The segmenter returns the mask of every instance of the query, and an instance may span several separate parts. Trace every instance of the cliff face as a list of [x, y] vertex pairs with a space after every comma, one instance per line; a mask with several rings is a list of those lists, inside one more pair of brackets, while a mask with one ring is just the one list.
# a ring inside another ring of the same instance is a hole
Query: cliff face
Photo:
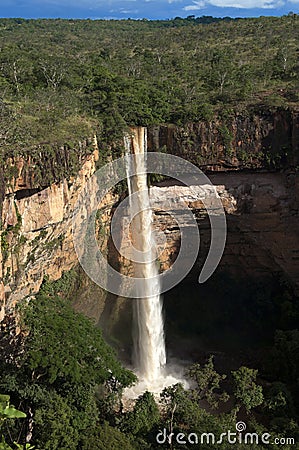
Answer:
[[[299, 210], [299, 179], [294, 174], [286, 175], [279, 173], [260, 174], [256, 173], [231, 173], [227, 174], [216, 173], [210, 177], [216, 187], [226, 212], [227, 224], [227, 241], [223, 256], [219, 266], [219, 270], [224, 269], [237, 279], [247, 275], [259, 278], [271, 274], [289, 282], [295, 293], [299, 296], [299, 239], [298, 232]], [[172, 219], [159, 208], [159, 201], [162, 205], [166, 198], [178, 195], [183, 199], [186, 194], [186, 188], [181, 186], [165, 186], [159, 188], [155, 188], [157, 229], [164, 229], [167, 234], [167, 242], [166, 249], [162, 255], [162, 263], [166, 269], [179, 250], [180, 242], [180, 232]], [[192, 199], [186, 202], [196, 215], [201, 237], [201, 250], [196, 264], [189, 277], [198, 276], [207, 254], [210, 243], [210, 226], [204, 206], [200, 200]], [[188, 235], [188, 222], [186, 221], [184, 232]]]
[[267, 170], [298, 166], [299, 150], [299, 110], [279, 110], [275, 112], [264, 111], [252, 115], [236, 114], [223, 119], [217, 119], [188, 124], [184, 126], [164, 125], [149, 127], [148, 136], [149, 151], [156, 151], [165, 148], [171, 153], [186, 159], [205, 170], [212, 171], [252, 169], [262, 169]]
[[84, 163], [87, 156], [91, 155], [94, 149], [97, 144], [95, 136], [93, 139], [87, 139], [81, 142], [78, 142], [75, 148], [66, 145], [62, 146], [54, 146], [52, 147], [48, 144], [42, 144], [27, 151], [22, 154], [20, 153], [14, 156], [9, 156], [3, 163], [4, 178], [6, 183], [5, 190], [6, 193], [15, 193], [18, 198], [26, 197], [53, 184], [72, 177], [76, 175]]
[[[161, 149], [167, 145], [167, 151], [183, 157], [212, 172], [210, 178], [216, 186], [227, 215], [228, 229], [227, 245], [220, 266], [226, 268], [237, 277], [241, 272], [260, 277], [269, 272], [287, 279], [299, 294], [298, 215], [299, 189], [297, 176], [292, 167], [297, 164], [299, 135], [299, 112], [281, 111], [272, 116], [236, 117], [224, 128], [223, 123], [215, 121], [209, 124], [197, 123], [182, 127], [168, 125], [150, 128], [148, 134], [149, 151]], [[71, 229], [73, 209], [77, 199], [87, 180], [95, 172], [98, 153], [95, 142], [93, 152], [85, 158], [78, 173], [43, 189], [35, 180], [32, 160], [19, 158], [15, 163], [15, 173], [10, 183], [0, 190], [5, 195], [2, 211], [2, 233], [1, 257], [2, 282], [0, 288], [1, 321], [5, 310], [10, 311], [20, 300], [37, 292], [45, 275], [54, 280], [60, 278], [61, 274], [78, 264], [73, 246]], [[201, 252], [191, 278], [198, 274], [206, 255], [210, 241], [209, 223], [201, 199], [195, 198], [182, 187], [162, 184], [151, 189], [157, 201], [155, 209], [155, 227], [165, 233], [166, 245], [160, 259], [162, 269], [167, 269], [175, 259], [180, 243], [179, 231], [170, 218], [159, 207], [165, 197], [176, 197], [185, 198], [188, 205], [196, 214], [201, 234]], [[93, 284], [87, 277], [83, 280], [84, 288], [78, 290], [77, 308], [97, 318], [109, 322], [113, 307], [116, 312], [113, 321], [125, 306], [122, 299], [109, 298], [110, 306], [106, 301], [107, 295], [100, 288], [95, 291], [89, 287]], [[130, 270], [130, 266], [116, 254], [109, 236], [109, 225], [118, 196], [107, 196], [102, 206], [98, 234], [104, 234], [101, 247], [111, 262], [125, 272]], [[285, 167], [284, 172], [264, 173], [270, 165]]]
[[[71, 230], [72, 211], [78, 197], [86, 182], [95, 170], [95, 164], [98, 157], [98, 151], [97, 149], [87, 158], [77, 176], [50, 186], [29, 196], [18, 198], [18, 193], [23, 191], [11, 192], [11, 185], [7, 190], [2, 209], [2, 219], [3, 227], [2, 236], [3, 280], [5, 285], [6, 299], [6, 307], [10, 309], [23, 298], [38, 292], [43, 279], [46, 275], [53, 280], [58, 279], [64, 271], [69, 270], [77, 261], [73, 246]], [[21, 186], [17, 180], [14, 187]]]

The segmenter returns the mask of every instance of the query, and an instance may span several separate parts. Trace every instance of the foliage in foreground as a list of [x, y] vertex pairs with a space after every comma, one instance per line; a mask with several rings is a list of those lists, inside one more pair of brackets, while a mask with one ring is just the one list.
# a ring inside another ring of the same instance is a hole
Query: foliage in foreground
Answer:
[[[12, 419], [26, 418], [26, 414], [21, 411], [17, 410], [14, 406], [10, 404], [10, 396], [6, 395], [0, 394], [0, 433], [4, 425], [7, 420]], [[5, 440], [3, 436], [1, 432], [0, 437], [1, 439], [0, 446], [0, 450], [12, 450]], [[30, 444], [25, 445], [26, 450], [33, 450], [34, 447], [30, 446]], [[21, 450], [24, 447], [14, 442], [15, 446]]]
[[[298, 416], [298, 368], [293, 356], [298, 344], [298, 334], [296, 330], [277, 333], [274, 348], [264, 364], [262, 377], [255, 369], [243, 366], [226, 375], [216, 372], [212, 355], [204, 364], [195, 363], [188, 369], [188, 375], [192, 381], [191, 389], [186, 390], [179, 384], [164, 389], [157, 405], [157, 398], [147, 391], [137, 399], [133, 409], [127, 410], [126, 403], [121, 396], [123, 388], [133, 383], [136, 378], [132, 373], [121, 366], [113, 351], [103, 339], [100, 331], [85, 317], [74, 312], [70, 303], [61, 297], [69, 297], [74, 290], [74, 275], [70, 272], [54, 283], [45, 283], [35, 300], [23, 304], [20, 312], [22, 320], [22, 338], [16, 337], [10, 343], [11, 329], [1, 338], [0, 391], [8, 394], [13, 404], [27, 415], [19, 421], [13, 418], [2, 423], [3, 449], [22, 449], [26, 445], [45, 450], [122, 450], [138, 450], [166, 448], [211, 448], [211, 443], [178, 445], [175, 440], [169, 442], [170, 435], [195, 433], [199, 437], [205, 433], [213, 433], [216, 438], [228, 430], [234, 432], [237, 421], [242, 420], [247, 424], [247, 431], [260, 434], [268, 432], [274, 437], [299, 437]], [[222, 449], [232, 448], [230, 443], [223, 442]], [[252, 450], [264, 447], [252, 444]], [[157, 436], [162, 440], [163, 444], [157, 443]], [[243, 449], [242, 444], [236, 444], [236, 448]], [[293, 447], [285, 445], [286, 450]], [[273, 445], [274, 449], [281, 447]]]
[[[245, 422], [247, 433], [256, 433], [259, 437], [259, 441], [249, 441], [251, 449], [268, 448], [268, 445], [263, 445], [261, 437], [265, 432], [271, 435], [272, 448], [276, 449], [281, 448], [280, 444], [275, 445], [274, 438], [293, 437], [297, 443], [299, 428], [295, 418], [296, 413], [291, 420], [286, 410], [277, 409], [278, 403], [282, 406], [287, 395], [290, 402], [291, 395], [286, 390], [285, 386], [273, 384], [271, 394], [269, 390], [264, 397], [257, 371], [247, 367], [242, 367], [235, 371], [229, 376], [220, 375], [215, 369], [212, 356], [205, 365], [195, 364], [189, 369], [189, 374], [193, 383], [189, 390], [185, 390], [181, 384], [177, 384], [164, 389], [160, 396], [159, 410], [157, 409], [156, 400], [151, 393], [146, 392], [138, 398], [133, 410], [119, 415], [114, 421], [114, 425], [126, 433], [135, 444], [135, 449], [153, 449], [166, 448], [170, 449], [191, 448], [200, 448], [204, 449], [217, 448], [217, 441], [222, 435], [230, 430], [232, 434], [230, 439], [235, 438], [236, 423], [240, 421]], [[225, 436], [221, 444], [221, 449], [231, 449], [232, 443]], [[245, 431], [242, 435], [243, 442], [235, 442], [234, 446], [239, 450], [244, 448]], [[290, 443], [283, 445], [284, 449], [290, 449], [294, 446]], [[275, 412], [270, 413], [270, 408], [276, 408]], [[276, 426], [279, 422], [281, 427]]]
[[[25, 441], [26, 436], [31, 435], [30, 442], [45, 450], [63, 449], [70, 450], [79, 448], [82, 442], [88, 438], [84, 435], [91, 428], [96, 428], [101, 419], [101, 403], [108, 403], [109, 398], [116, 401], [124, 387], [130, 385], [136, 379], [135, 375], [121, 366], [113, 351], [103, 339], [100, 330], [82, 315], [75, 313], [70, 304], [57, 295], [50, 294], [46, 284], [34, 300], [22, 308], [21, 315], [23, 323], [22, 328], [25, 333], [18, 353], [12, 358], [4, 349], [1, 361], [1, 376], [0, 385], [2, 390], [10, 395], [15, 405], [20, 405], [27, 414], [28, 421], [6, 424], [4, 432], [6, 439]], [[101, 385], [104, 395], [95, 395]]]

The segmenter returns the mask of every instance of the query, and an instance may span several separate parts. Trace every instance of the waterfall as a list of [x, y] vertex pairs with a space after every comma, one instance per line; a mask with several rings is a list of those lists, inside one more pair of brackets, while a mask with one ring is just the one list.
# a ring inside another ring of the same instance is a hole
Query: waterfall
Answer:
[[163, 368], [166, 363], [166, 358], [162, 304], [162, 299], [159, 293], [158, 269], [156, 258], [156, 247], [154, 235], [152, 230], [153, 216], [150, 205], [149, 192], [147, 184], [146, 156], [147, 146], [147, 135], [146, 128], [139, 127], [131, 130], [133, 134], [125, 136], [125, 143], [127, 154], [134, 155], [127, 167], [127, 179], [128, 183], [131, 226], [131, 241], [134, 248], [140, 252], [138, 260], [134, 262], [134, 275], [138, 278], [143, 278], [144, 282], [140, 298], [134, 300], [134, 308], [133, 315], [135, 328], [133, 337], [134, 349], [134, 361], [139, 377], [150, 387], [163, 377]]

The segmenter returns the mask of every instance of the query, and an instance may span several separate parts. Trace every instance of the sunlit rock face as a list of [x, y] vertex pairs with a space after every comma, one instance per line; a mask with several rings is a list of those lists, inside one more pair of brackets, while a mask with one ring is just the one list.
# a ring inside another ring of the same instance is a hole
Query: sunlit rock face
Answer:
[[[299, 195], [298, 178], [294, 173], [240, 173], [216, 173], [209, 176], [215, 185], [227, 215], [228, 233], [225, 251], [220, 264], [236, 276], [240, 273], [260, 274], [270, 272], [285, 275], [291, 282], [297, 293], [299, 284], [298, 229], [298, 199]], [[10, 308], [27, 295], [32, 295], [38, 291], [44, 276], [48, 275], [52, 279], [58, 279], [62, 273], [77, 264], [77, 258], [73, 248], [71, 230], [71, 218], [72, 208], [85, 181], [94, 171], [93, 156], [82, 169], [70, 188], [66, 182], [52, 186], [31, 196], [15, 201], [10, 194], [5, 198], [3, 209], [3, 222], [9, 231], [12, 227], [17, 231], [10, 231], [6, 235], [8, 249], [3, 266], [3, 277], [6, 293], [6, 304]], [[167, 270], [175, 260], [180, 247], [180, 231], [169, 214], [163, 212], [163, 203], [167, 197], [180, 198], [196, 215], [201, 235], [201, 249], [194, 273], [197, 273], [206, 256], [210, 241], [209, 223], [201, 196], [205, 193], [194, 195], [194, 190], [187, 187], [164, 182], [159, 186], [152, 187], [150, 193], [154, 208], [154, 229], [164, 234], [163, 249], [160, 255], [161, 270]], [[106, 252], [112, 264], [120, 266], [123, 273], [131, 273], [130, 264], [117, 254], [109, 239], [109, 224], [118, 198], [112, 195], [106, 197], [105, 204], [101, 205], [101, 220], [106, 230], [105, 236], [100, 238], [100, 245]], [[121, 245], [125, 248], [128, 243], [124, 237]], [[105, 308], [103, 304], [100, 308], [96, 308], [97, 314]], [[19, 229], [18, 224], [21, 215], [22, 219]], [[85, 305], [79, 302], [83, 311]], [[188, 227], [188, 219], [186, 215], [186, 227]]]
[[95, 165], [98, 155], [96, 150], [86, 160], [77, 176], [67, 182], [65, 179], [61, 183], [52, 185], [31, 195], [19, 198], [16, 190], [16, 195], [8, 193], [4, 199], [2, 211], [2, 218], [4, 238], [5, 256], [3, 254], [3, 276], [6, 294], [6, 304], [8, 308], [12, 307], [21, 299], [38, 291], [45, 275], [54, 280], [60, 278], [63, 271], [68, 270], [76, 264], [77, 260], [72, 241], [71, 226], [72, 211], [78, 197], [86, 182], [95, 171]]
[[[217, 190], [226, 211], [228, 228], [227, 243], [220, 265], [236, 276], [247, 273], [257, 276], [270, 272], [285, 277], [299, 294], [298, 215], [298, 177], [293, 167], [298, 165], [299, 112], [294, 110], [263, 114], [252, 117], [236, 117], [227, 125], [231, 138], [225, 140], [221, 124], [215, 121], [209, 124], [201, 122], [180, 127], [167, 125], [150, 127], [148, 131], [149, 151], [157, 151], [165, 146], [169, 152], [188, 159], [206, 171]], [[96, 169], [97, 149], [83, 161], [78, 175], [41, 189], [34, 181], [34, 168], [31, 159], [15, 161], [16, 174], [9, 186], [4, 186], [0, 179], [1, 194], [5, 195], [2, 211], [3, 236], [1, 250], [2, 259], [0, 285], [0, 320], [4, 315], [4, 302], [7, 310], [12, 310], [19, 301], [26, 296], [34, 295], [39, 289], [45, 274], [51, 279], [58, 279], [62, 273], [77, 265], [77, 258], [73, 247], [71, 231], [71, 218], [74, 205], [86, 182]], [[210, 241], [209, 223], [200, 195], [196, 197], [184, 187], [169, 182], [152, 187], [150, 196], [155, 200], [154, 213], [154, 227], [165, 235], [165, 247], [160, 256], [161, 270], [169, 268], [176, 257], [180, 244], [180, 235], [176, 225], [162, 209], [163, 197], [183, 197], [196, 216], [201, 235], [201, 249], [196, 266], [189, 276], [195, 279], [206, 256]], [[125, 299], [108, 298], [104, 292], [96, 307], [93, 295], [99, 298], [99, 293], [87, 295], [93, 283], [83, 276], [81, 283], [84, 289], [78, 291], [76, 306], [109, 328], [111, 323], [115, 324], [125, 308]], [[124, 273], [130, 273], [130, 264], [117, 254], [110, 239], [109, 227], [119, 196], [110, 194], [100, 206], [100, 221], [99, 244], [111, 263]], [[127, 244], [123, 237], [123, 247]]]
[[[299, 291], [299, 247], [298, 224], [299, 190], [298, 176], [293, 173], [284, 174], [280, 173], [215, 173], [209, 177], [214, 184], [221, 199], [227, 216], [227, 238], [226, 247], [220, 265], [236, 277], [246, 274], [253, 276], [260, 276], [271, 273], [281, 275], [289, 280], [298, 295]], [[196, 216], [201, 235], [201, 249], [193, 274], [198, 274], [206, 256], [210, 243], [210, 228], [206, 212], [200, 198], [195, 199], [192, 192], [188, 192], [188, 188], [180, 186], [165, 186], [151, 189], [156, 199], [156, 227], [166, 232], [166, 245], [161, 260], [164, 269], [168, 268], [175, 258], [179, 250], [180, 240], [180, 233], [176, 225], [168, 215], [159, 210], [159, 202], [163, 205], [163, 196], [178, 195], [185, 200]]]

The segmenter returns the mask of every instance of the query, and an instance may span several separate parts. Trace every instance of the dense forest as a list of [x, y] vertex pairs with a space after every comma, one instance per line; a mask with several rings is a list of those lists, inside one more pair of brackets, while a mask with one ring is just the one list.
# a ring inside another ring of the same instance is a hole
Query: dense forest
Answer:
[[[36, 178], [40, 188], [76, 173], [85, 156], [92, 151], [91, 140], [94, 134], [98, 137], [101, 164], [110, 156], [117, 156], [120, 147], [114, 146], [129, 125], [181, 124], [230, 115], [234, 110], [249, 113], [265, 108], [270, 110], [295, 108], [299, 101], [299, 15], [291, 14], [280, 18], [266, 17], [248, 19], [178, 18], [169, 21], [125, 20], [120, 21], [0, 19], [0, 147], [1, 167], [6, 184], [14, 174], [13, 158], [19, 155], [41, 161], [46, 166], [63, 147], [67, 151], [66, 164], [56, 164], [51, 173]], [[259, 434], [270, 433], [272, 448], [295, 449], [291, 439], [299, 440], [299, 359], [298, 302], [289, 294], [277, 300], [277, 315], [271, 343], [260, 364], [237, 367], [224, 373], [216, 368], [213, 355], [185, 369], [193, 387], [186, 391], [180, 383], [164, 390], [158, 399], [146, 391], [130, 408], [122, 398], [123, 390], [136, 381], [136, 376], [121, 364], [116, 353], [106, 342], [99, 328], [83, 315], [76, 313], [72, 307], [78, 285], [78, 274], [74, 268], [55, 283], [45, 280], [39, 293], [29, 303], [25, 300], [18, 307], [19, 323], [7, 316], [1, 324], [0, 357], [0, 449], [73, 450], [216, 448], [227, 449], [233, 446], [228, 441], [214, 445], [205, 437], [202, 443], [195, 444], [193, 435], [187, 443], [166, 439], [166, 435], [215, 433], [216, 441], [222, 433], [236, 430], [236, 422], [245, 421], [248, 430]], [[247, 445], [238, 441], [233, 444], [236, 449], [260, 449], [270, 446], [254, 440]], [[261, 300], [257, 299], [250, 312], [262, 329], [264, 317], [258, 317]], [[271, 298], [266, 297], [266, 307], [271, 315]], [[249, 311], [242, 305], [244, 317]], [[157, 443], [158, 432], [163, 442]], [[19, 326], [23, 333], [14, 333]]]
[[[186, 391], [180, 383], [163, 390], [158, 398], [149, 392], [142, 394], [133, 406], [122, 397], [123, 389], [136, 381], [136, 376], [120, 365], [115, 353], [103, 339], [101, 332], [90, 320], [74, 311], [71, 305], [78, 288], [78, 270], [72, 270], [55, 282], [45, 281], [38, 295], [28, 304], [26, 300], [18, 307], [23, 333], [17, 336], [13, 333], [14, 322], [9, 317], [2, 323], [0, 392], [6, 393], [0, 397], [0, 422], [2, 437], [1, 450], [18, 449], [62, 450], [91, 449], [97, 450], [180, 448], [218, 448], [217, 443], [222, 433], [228, 432], [235, 433], [238, 420], [246, 423], [248, 433], [258, 433], [259, 439], [249, 437], [250, 449], [268, 448], [268, 443], [261, 441], [261, 436], [269, 432], [272, 449], [291, 449], [298, 438], [298, 349], [299, 341], [298, 330], [277, 330], [273, 344], [268, 349], [259, 370], [244, 365], [223, 374], [215, 369], [213, 354], [201, 363], [194, 363], [185, 370], [192, 387]], [[299, 311], [291, 303], [290, 298], [284, 298], [281, 307], [281, 328], [289, 327], [298, 320]], [[220, 448], [229, 449], [234, 444], [240, 450], [244, 448], [244, 441], [233, 441], [237, 437], [231, 434], [230, 441], [224, 438]], [[176, 439], [167, 440], [171, 432], [176, 436], [183, 432], [185, 444], [179, 444]], [[261, 299], [254, 305], [250, 305], [242, 312], [248, 316], [252, 307], [257, 308]], [[209, 437], [204, 433], [212, 433], [215, 437], [215, 446]], [[261, 319], [257, 316], [254, 320], [262, 327]], [[196, 446], [195, 434], [199, 440]]]
[[288, 108], [298, 102], [298, 15], [292, 14], [281, 18], [267, 17], [248, 19], [177, 19], [166, 21], [138, 21], [44, 20], [0, 19], [0, 67], [1, 149], [8, 155], [25, 152], [30, 147], [32, 151], [50, 152], [52, 147], [67, 144], [71, 149], [80, 140], [96, 133], [100, 141], [111, 143], [127, 125], [145, 125], [161, 123], [172, 123], [181, 124], [202, 119], [209, 120], [216, 114], [226, 116], [233, 110], [259, 110], [263, 105], [272, 108]]

